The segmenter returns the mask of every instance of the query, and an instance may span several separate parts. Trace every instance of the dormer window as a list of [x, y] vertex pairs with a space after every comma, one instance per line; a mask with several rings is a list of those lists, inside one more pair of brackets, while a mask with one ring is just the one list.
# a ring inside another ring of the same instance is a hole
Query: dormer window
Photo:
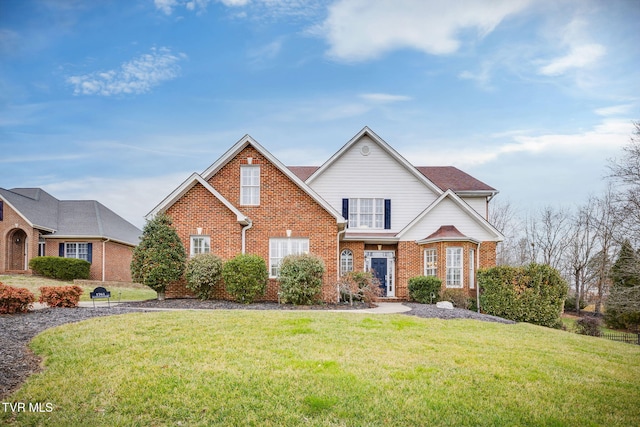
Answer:
[[244, 165], [240, 167], [241, 174], [240, 197], [240, 204], [246, 206], [258, 206], [260, 203], [260, 165]]

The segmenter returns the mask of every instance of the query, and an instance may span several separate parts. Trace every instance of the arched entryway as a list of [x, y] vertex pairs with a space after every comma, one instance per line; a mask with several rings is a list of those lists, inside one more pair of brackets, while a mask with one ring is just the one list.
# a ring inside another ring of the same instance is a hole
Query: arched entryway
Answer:
[[27, 242], [27, 236], [26, 232], [20, 229], [14, 229], [8, 234], [7, 241], [7, 270], [14, 271], [22, 271], [27, 270], [27, 251], [28, 247]]

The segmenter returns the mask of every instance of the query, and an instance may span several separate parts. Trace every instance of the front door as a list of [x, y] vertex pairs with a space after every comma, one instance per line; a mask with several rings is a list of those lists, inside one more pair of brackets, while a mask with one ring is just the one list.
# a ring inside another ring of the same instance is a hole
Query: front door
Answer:
[[8, 253], [9, 257], [8, 262], [8, 270], [19, 271], [26, 270], [26, 264], [27, 242], [26, 243], [27, 235], [22, 229], [16, 229], [9, 235], [8, 242], [9, 251]]
[[381, 296], [387, 296], [387, 285], [386, 281], [387, 277], [387, 258], [371, 258], [371, 268], [376, 278], [379, 282], [379, 285], [381, 289]]

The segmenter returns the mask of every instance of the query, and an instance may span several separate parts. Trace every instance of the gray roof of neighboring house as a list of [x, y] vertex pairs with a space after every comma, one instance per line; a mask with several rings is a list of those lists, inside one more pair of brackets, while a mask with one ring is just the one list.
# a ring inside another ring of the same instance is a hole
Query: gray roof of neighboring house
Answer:
[[0, 187], [0, 196], [10, 204], [36, 228], [55, 233], [55, 236], [92, 237], [101, 237], [115, 240], [133, 245], [138, 245], [142, 231], [97, 201], [89, 200], [59, 200], [39, 188], [16, 188], [8, 190]]

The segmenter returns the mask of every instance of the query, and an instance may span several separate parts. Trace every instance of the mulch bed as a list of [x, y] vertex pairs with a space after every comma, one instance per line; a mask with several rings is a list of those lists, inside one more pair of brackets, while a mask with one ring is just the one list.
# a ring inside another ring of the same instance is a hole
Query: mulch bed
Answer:
[[[195, 299], [170, 299], [165, 301], [152, 300], [136, 302], [127, 302], [111, 308], [47, 308], [23, 314], [0, 315], [0, 398], [4, 398], [19, 388], [29, 375], [40, 370], [40, 359], [31, 352], [27, 346], [31, 339], [46, 329], [68, 323], [76, 322], [96, 317], [122, 314], [133, 312], [168, 309], [229, 309], [262, 310], [348, 310], [368, 308], [368, 305], [361, 303], [351, 306], [347, 304], [327, 304], [308, 306], [297, 306], [265, 302], [255, 303], [246, 305], [228, 301], [202, 301]], [[428, 318], [455, 319], [470, 319], [506, 323], [516, 323], [500, 318], [459, 309], [448, 310], [435, 308], [435, 306], [404, 302], [412, 310], [402, 314]]]

